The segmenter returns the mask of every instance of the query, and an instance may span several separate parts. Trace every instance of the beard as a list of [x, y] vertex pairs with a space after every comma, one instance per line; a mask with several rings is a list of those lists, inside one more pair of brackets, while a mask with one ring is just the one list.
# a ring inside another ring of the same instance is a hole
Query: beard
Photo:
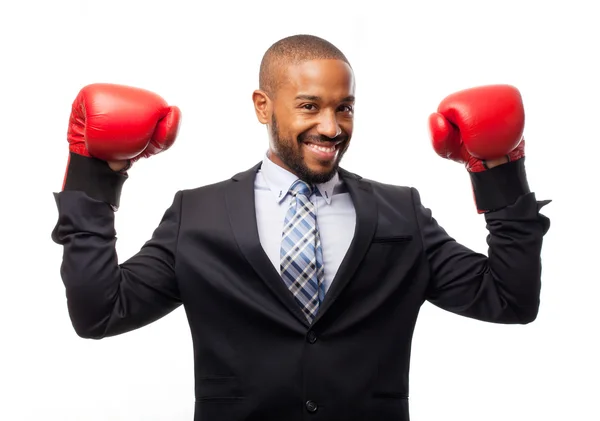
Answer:
[[[323, 136], [308, 135], [305, 133], [300, 134], [295, 141], [291, 138], [281, 138], [275, 115], [272, 115], [271, 137], [275, 147], [274, 152], [289, 169], [302, 180], [310, 184], [318, 184], [325, 183], [331, 180], [339, 169], [340, 162], [348, 147], [348, 135], [340, 135], [334, 139]], [[317, 172], [312, 170], [306, 165], [301, 146], [307, 141], [317, 144], [330, 145], [335, 142], [343, 141], [338, 146], [338, 151], [333, 165], [330, 170]]]

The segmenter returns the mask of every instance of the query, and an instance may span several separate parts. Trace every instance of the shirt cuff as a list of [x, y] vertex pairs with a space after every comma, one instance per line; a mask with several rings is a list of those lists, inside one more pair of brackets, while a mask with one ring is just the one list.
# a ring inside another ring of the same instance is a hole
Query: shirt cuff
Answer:
[[523, 158], [497, 166], [491, 169], [479, 172], [469, 172], [470, 176], [475, 200], [478, 210], [485, 212], [494, 211], [512, 205], [522, 196], [530, 192], [524, 164], [525, 158]]
[[119, 206], [122, 187], [128, 176], [126, 173], [113, 171], [106, 162], [92, 157], [87, 157], [71, 152], [63, 191], [82, 191], [90, 197], [108, 204], [116, 211]]

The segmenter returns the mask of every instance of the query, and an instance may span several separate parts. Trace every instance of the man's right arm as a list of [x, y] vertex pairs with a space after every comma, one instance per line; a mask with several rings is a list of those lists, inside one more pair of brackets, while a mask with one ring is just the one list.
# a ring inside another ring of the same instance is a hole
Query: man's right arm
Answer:
[[58, 211], [58, 220], [52, 234], [53, 241], [63, 246], [61, 274], [66, 290], [69, 313], [74, 327], [79, 336], [97, 339], [130, 331], [151, 323], [169, 313], [181, 304], [174, 268], [180, 221], [181, 193], [177, 194], [152, 237], [134, 257], [119, 265], [115, 245], [114, 213], [118, 206], [122, 187], [127, 178], [127, 173], [112, 170], [126, 162], [128, 167], [138, 159], [151, 156], [166, 150], [174, 143], [178, 131], [180, 110], [176, 107], [170, 106], [159, 96], [151, 92], [127, 86], [94, 83], [83, 88], [73, 103], [68, 132], [69, 159], [61, 193], [54, 193]]
[[181, 191], [176, 194], [173, 204], [165, 213], [162, 220], [151, 238], [138, 253], [120, 265], [115, 247], [116, 235], [114, 224], [115, 213], [109, 203], [100, 199], [101, 195], [116, 196], [126, 178], [123, 174], [113, 172], [103, 161], [77, 156], [71, 159], [84, 161], [77, 163], [85, 168], [87, 176], [96, 174], [95, 181], [103, 181], [101, 189], [97, 183], [89, 194], [80, 184], [77, 190], [69, 190], [69, 182], [61, 193], [54, 193], [58, 209], [58, 221], [52, 233], [53, 241], [63, 246], [63, 258], [61, 268], [61, 276], [65, 286], [69, 313], [75, 331], [81, 337], [98, 339], [119, 334], [139, 328], [160, 318], [177, 308], [181, 304], [174, 271], [181, 204]]

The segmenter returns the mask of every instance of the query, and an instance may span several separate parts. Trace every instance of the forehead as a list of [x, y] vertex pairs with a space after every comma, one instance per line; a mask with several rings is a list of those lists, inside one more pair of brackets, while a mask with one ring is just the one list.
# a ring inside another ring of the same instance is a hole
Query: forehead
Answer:
[[309, 94], [325, 98], [342, 97], [353, 95], [355, 86], [354, 75], [349, 65], [342, 60], [328, 59], [321, 60], [312, 60], [294, 64], [283, 65], [281, 71], [282, 78], [279, 91], [285, 95]]

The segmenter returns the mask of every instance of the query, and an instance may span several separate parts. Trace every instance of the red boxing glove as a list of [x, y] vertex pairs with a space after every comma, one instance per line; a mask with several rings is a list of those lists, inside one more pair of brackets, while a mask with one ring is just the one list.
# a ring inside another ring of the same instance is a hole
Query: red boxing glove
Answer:
[[504, 157], [510, 162], [518, 161], [524, 158], [524, 141], [523, 136], [525, 115], [521, 95], [515, 87], [508, 85], [490, 85], [463, 90], [447, 96], [440, 104], [436, 113], [431, 114], [429, 118], [429, 127], [433, 149], [440, 156], [464, 164], [471, 175], [474, 197], [480, 214], [507, 205], [528, 189], [522, 160], [517, 169], [503, 168], [487, 175], [484, 171], [489, 169], [486, 162]]
[[122, 161], [127, 160], [130, 164], [143, 157], [146, 158], [169, 149], [175, 141], [178, 131], [181, 113], [178, 107], [169, 105], [158, 95], [144, 89], [112, 84], [94, 84], [83, 87], [73, 103], [68, 132], [69, 150], [80, 155], [97, 158], [106, 161]]
[[[160, 96], [143, 89], [113, 84], [94, 84], [83, 87], [73, 103], [67, 136], [69, 144], [69, 158], [61, 190], [80, 191], [92, 198], [109, 204], [113, 210], [118, 209], [122, 185], [127, 178], [126, 170], [134, 162], [143, 157], [149, 157], [169, 149], [176, 139], [180, 120], [180, 110], [176, 107], [168, 105]], [[121, 171], [112, 171], [120, 167]]]
[[508, 85], [491, 85], [463, 90], [447, 96], [440, 104], [437, 113], [430, 114], [429, 125], [433, 149], [441, 157], [463, 163], [470, 172], [479, 172], [487, 169], [485, 161], [496, 159], [506, 156], [510, 162], [524, 157], [524, 144], [522, 140], [525, 116], [521, 95], [517, 89]]

